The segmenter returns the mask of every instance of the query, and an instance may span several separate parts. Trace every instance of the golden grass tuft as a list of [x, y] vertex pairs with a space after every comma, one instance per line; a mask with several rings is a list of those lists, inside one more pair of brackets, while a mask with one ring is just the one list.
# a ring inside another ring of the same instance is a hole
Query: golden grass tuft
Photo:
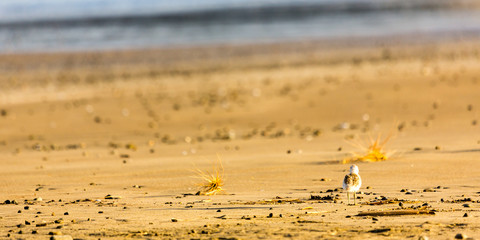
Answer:
[[224, 184], [224, 172], [223, 165], [222, 165], [220, 157], [218, 157], [218, 164], [214, 166], [213, 171], [212, 173], [203, 171], [198, 169], [196, 169], [196, 173], [198, 174], [198, 178], [202, 179], [203, 181], [204, 182], [199, 184], [201, 189], [197, 193], [197, 195], [203, 195], [210, 196], [215, 195], [225, 190], [222, 188]]
[[364, 152], [363, 154], [353, 153], [353, 157], [343, 159], [342, 163], [344, 164], [358, 162], [375, 162], [388, 160], [395, 151], [388, 151], [384, 148], [387, 143], [391, 138], [393, 134], [391, 134], [382, 141], [381, 139], [381, 135], [380, 133], [374, 141], [370, 136], [370, 143], [367, 147], [357, 142], [351, 142], [351, 144], [363, 150]]

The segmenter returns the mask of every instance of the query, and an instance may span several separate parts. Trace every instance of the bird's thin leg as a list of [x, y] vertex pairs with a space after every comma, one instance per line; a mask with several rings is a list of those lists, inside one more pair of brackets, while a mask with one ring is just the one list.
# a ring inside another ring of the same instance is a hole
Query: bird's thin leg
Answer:
[[350, 195], [348, 191], [347, 193], [347, 205], [350, 205], [349, 201], [350, 203]]
[[356, 205], [356, 192], [353, 193], [354, 197], [354, 205]]

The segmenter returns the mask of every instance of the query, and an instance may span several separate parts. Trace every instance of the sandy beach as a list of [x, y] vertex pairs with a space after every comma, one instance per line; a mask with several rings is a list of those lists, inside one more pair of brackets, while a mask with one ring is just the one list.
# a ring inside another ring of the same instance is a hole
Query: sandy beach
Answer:
[[[212, 46], [170, 49], [153, 49], [122, 51], [0, 55], [0, 237], [6, 239], [234, 239], [429, 239], [480, 238], [480, 45], [478, 41], [419, 42], [402, 44], [372, 43], [366, 40], [361, 44], [342, 42], [311, 42], [238, 46]], [[391, 137], [384, 147], [389, 159], [376, 162], [357, 162], [363, 182], [356, 205], [347, 205], [346, 193], [340, 188], [351, 164], [343, 161], [365, 153], [365, 147], [380, 134], [380, 139]], [[203, 181], [196, 171], [211, 172], [221, 159], [225, 190], [213, 196], [195, 195]], [[386, 213], [416, 213], [412, 215], [391, 216]]]

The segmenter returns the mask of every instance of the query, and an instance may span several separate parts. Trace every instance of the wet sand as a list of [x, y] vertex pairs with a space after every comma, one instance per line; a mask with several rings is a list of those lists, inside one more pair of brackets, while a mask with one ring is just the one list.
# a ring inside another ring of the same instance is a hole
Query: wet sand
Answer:
[[[172, 239], [272, 239], [283, 238], [306, 239], [420, 239], [452, 239], [459, 233], [475, 238], [480, 238], [480, 94], [479, 41], [458, 42], [357, 46], [316, 43], [245, 46], [225, 46], [181, 49], [1, 56], [0, 126], [0, 187], [0, 238], [36, 239], [49, 237], [81, 239], [157, 238]], [[393, 136], [384, 148], [393, 155], [386, 161], [358, 164], [363, 183], [355, 206], [347, 206], [341, 183], [350, 165], [340, 163], [354, 153], [363, 153], [352, 142], [368, 143], [368, 138], [380, 134]], [[195, 196], [202, 180], [197, 178], [194, 170], [211, 171], [217, 162], [217, 154], [222, 159], [225, 181], [224, 192], [214, 196]], [[379, 210], [424, 210], [432, 214], [392, 216], [357, 216]]]

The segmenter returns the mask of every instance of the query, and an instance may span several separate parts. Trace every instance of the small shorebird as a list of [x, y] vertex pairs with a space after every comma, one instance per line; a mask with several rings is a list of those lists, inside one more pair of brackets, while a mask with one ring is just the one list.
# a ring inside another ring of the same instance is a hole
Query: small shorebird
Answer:
[[350, 202], [350, 193], [353, 192], [354, 199], [354, 203], [356, 206], [356, 192], [360, 189], [362, 182], [359, 174], [359, 170], [357, 166], [355, 165], [351, 165], [350, 168], [350, 173], [346, 175], [345, 176], [343, 183], [343, 189], [347, 191], [347, 197], [348, 201], [347, 203], [349, 206]]

